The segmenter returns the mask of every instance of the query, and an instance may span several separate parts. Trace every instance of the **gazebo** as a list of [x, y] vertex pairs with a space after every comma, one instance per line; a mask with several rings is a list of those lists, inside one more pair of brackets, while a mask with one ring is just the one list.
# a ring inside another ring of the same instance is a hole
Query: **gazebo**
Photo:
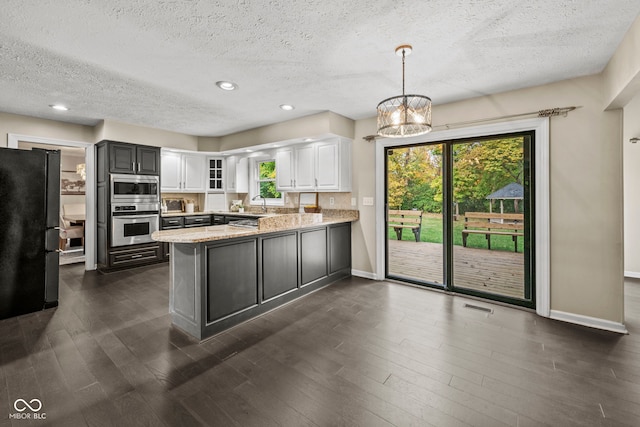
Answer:
[[517, 214], [519, 210], [518, 202], [523, 199], [524, 194], [522, 185], [514, 182], [509, 184], [502, 188], [487, 196], [486, 199], [490, 200], [489, 211], [492, 212], [493, 200], [500, 199], [500, 213], [504, 213], [504, 206], [503, 204], [504, 200], [514, 200], [514, 210]]

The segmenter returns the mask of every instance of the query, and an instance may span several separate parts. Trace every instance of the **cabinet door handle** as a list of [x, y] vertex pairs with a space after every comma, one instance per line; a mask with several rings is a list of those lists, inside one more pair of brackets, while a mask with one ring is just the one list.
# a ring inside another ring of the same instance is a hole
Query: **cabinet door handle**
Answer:
[[137, 171], [140, 172], [141, 171], [141, 167], [139, 162], [137, 165]]
[[318, 181], [316, 177], [315, 179], [315, 185], [317, 188], [318, 185]]
[[135, 162], [132, 162], [132, 171], [135, 172], [136, 172], [136, 166]]
[[132, 255], [131, 258], [132, 259], [140, 258], [144, 255], [138, 254], [134, 255]]

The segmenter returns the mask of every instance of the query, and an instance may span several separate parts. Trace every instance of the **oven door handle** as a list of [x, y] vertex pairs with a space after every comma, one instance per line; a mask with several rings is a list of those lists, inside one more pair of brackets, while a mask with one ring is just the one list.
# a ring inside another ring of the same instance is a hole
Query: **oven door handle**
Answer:
[[158, 218], [158, 214], [152, 214], [150, 215], [115, 215], [114, 214], [113, 219], [134, 219], [153, 218]]

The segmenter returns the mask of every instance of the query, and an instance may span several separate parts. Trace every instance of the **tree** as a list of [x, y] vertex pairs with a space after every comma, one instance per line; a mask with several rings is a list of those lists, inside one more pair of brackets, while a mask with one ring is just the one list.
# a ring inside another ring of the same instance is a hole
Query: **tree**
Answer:
[[276, 190], [276, 174], [275, 161], [271, 160], [272, 161], [259, 162], [259, 177], [260, 195], [266, 198], [281, 198], [281, 193]]
[[441, 145], [424, 145], [412, 147], [390, 149], [388, 153], [388, 174], [387, 178], [388, 204], [391, 209], [417, 209], [432, 212], [441, 212], [442, 196], [438, 197], [438, 193], [441, 189], [442, 164], [441, 157]]
[[454, 199], [460, 206], [461, 211], [481, 211], [488, 210], [489, 201], [486, 200], [486, 196], [512, 182], [522, 184], [523, 170], [523, 137], [518, 137], [459, 144], [453, 145], [454, 167]]
[[[461, 211], [488, 211], [488, 202], [485, 197], [513, 181], [522, 184], [523, 172], [523, 137], [517, 137], [452, 144], [454, 166], [453, 177], [454, 201], [458, 203]], [[442, 213], [443, 193], [442, 163], [443, 144], [433, 144], [389, 149], [387, 159], [387, 201], [390, 209], [419, 209], [427, 212]]]

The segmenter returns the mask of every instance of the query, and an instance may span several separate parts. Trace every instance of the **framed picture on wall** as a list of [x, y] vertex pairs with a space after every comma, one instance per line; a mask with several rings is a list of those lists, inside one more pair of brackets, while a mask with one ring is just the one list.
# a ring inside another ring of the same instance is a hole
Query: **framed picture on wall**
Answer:
[[85, 195], [86, 187], [86, 183], [84, 179], [82, 179], [81, 175], [73, 171], [61, 171], [61, 195]]

